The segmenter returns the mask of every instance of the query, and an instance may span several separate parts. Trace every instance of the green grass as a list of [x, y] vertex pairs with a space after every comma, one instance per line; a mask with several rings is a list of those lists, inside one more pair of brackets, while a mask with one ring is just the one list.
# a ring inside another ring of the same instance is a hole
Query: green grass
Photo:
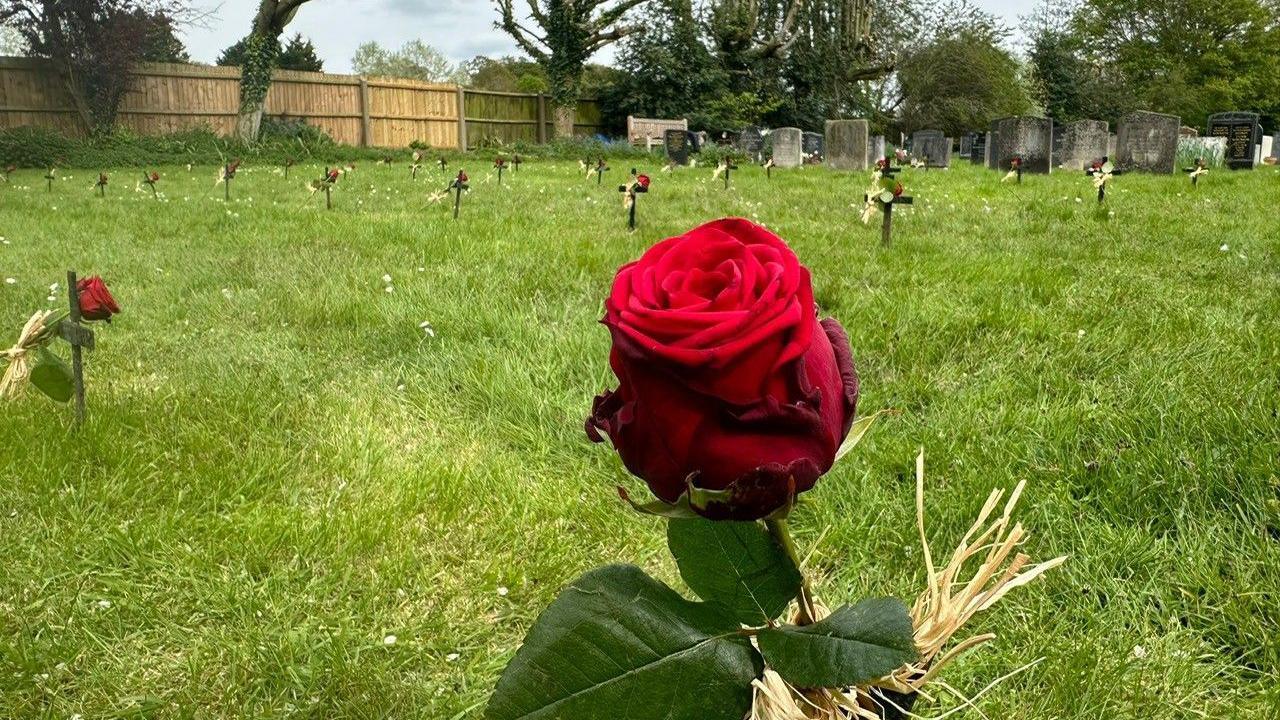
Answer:
[[[725, 214], [756, 218], [784, 236], [812, 271], [819, 304], [847, 327], [864, 384], [860, 410], [898, 409], [807, 495], [793, 522], [821, 597], [833, 604], [876, 594], [915, 597], [925, 574], [913, 523], [913, 457], [926, 448], [930, 532], [935, 555], [950, 551], [992, 489], [1029, 481], [1019, 516], [1034, 533], [1026, 549], [1035, 559], [1070, 553], [1069, 564], [980, 617], [966, 633], [999, 632], [998, 641], [953, 665], [945, 679], [971, 694], [1023, 663], [1043, 661], [991, 690], [978, 705], [989, 718], [1276, 718], [1280, 677], [1280, 174], [1212, 172], [1194, 193], [1184, 177], [1119, 176], [1102, 211], [1084, 175], [1029, 176], [1021, 187], [972, 167], [903, 173], [915, 208], [895, 215], [894, 247], [879, 248], [879, 230], [856, 222], [866, 175], [743, 169], [727, 193], [702, 168], [658, 175], [639, 209], [641, 229], [629, 235], [617, 190], [623, 160], [598, 188], [568, 164], [529, 163], [499, 190], [478, 158], [459, 222], [424, 197], [446, 183], [434, 167], [411, 184], [406, 166], [363, 167], [339, 184], [332, 213], [300, 187], [319, 167], [298, 168], [288, 184], [272, 168], [245, 168], [224, 205], [211, 168], [161, 168], [163, 203], [132, 187], [141, 170], [115, 170], [106, 200], [92, 193], [93, 172], [76, 171], [46, 194], [41, 171], [20, 171], [0, 192], [0, 285], [0, 338], [7, 347], [31, 311], [65, 303], [65, 269], [104, 275], [124, 308], [87, 360], [89, 423], [72, 434], [70, 410], [30, 393], [0, 410], [0, 718], [475, 717], [529, 625], [568, 580], [601, 563], [634, 562], [681, 589], [660, 521], [633, 515], [612, 490], [620, 481], [642, 494], [612, 453], [587, 441], [581, 428], [593, 394], [611, 385], [607, 332], [596, 323], [615, 268], [658, 240]], [[920, 705], [931, 716], [950, 704]]]

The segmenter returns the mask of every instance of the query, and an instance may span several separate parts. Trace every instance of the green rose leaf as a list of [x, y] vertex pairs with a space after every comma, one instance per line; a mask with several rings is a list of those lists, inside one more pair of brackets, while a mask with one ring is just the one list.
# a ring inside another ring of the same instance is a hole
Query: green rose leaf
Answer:
[[681, 576], [692, 590], [705, 601], [722, 605], [730, 611], [740, 624], [759, 627], [778, 617], [797, 594], [801, 584], [801, 573], [786, 553], [758, 522], [713, 521], [698, 519], [671, 519], [668, 524], [668, 546], [677, 563]]
[[716, 606], [688, 601], [635, 566], [615, 565], [593, 570], [572, 583], [540, 616], [500, 678], [486, 711], [487, 720], [595, 720], [599, 718], [625, 718], [629, 720], [739, 720], [750, 710], [753, 680], [763, 672], [763, 663], [747, 638], [738, 633], [738, 623]]
[[74, 391], [74, 381], [71, 368], [60, 358], [42, 346], [39, 350], [30, 374], [30, 381], [37, 389], [50, 398], [58, 402], [67, 402], [72, 398]]
[[843, 606], [821, 622], [802, 627], [786, 626], [761, 631], [758, 636], [759, 648], [769, 666], [790, 683], [800, 687], [845, 687], [875, 679], [917, 659], [912, 623], [906, 607], [901, 601], [893, 598], [866, 599], [854, 606]]

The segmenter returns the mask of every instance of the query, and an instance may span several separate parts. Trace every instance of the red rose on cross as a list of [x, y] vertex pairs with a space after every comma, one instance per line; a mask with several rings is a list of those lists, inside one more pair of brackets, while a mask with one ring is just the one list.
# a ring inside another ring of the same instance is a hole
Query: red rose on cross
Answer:
[[650, 180], [649, 176], [642, 174], [636, 176], [635, 180], [638, 185], [647, 191], [650, 185]]
[[119, 313], [120, 309], [101, 277], [97, 276], [92, 276], [78, 280], [76, 289], [78, 295], [80, 312], [83, 319], [91, 321], [102, 320], [109, 322], [112, 315]]

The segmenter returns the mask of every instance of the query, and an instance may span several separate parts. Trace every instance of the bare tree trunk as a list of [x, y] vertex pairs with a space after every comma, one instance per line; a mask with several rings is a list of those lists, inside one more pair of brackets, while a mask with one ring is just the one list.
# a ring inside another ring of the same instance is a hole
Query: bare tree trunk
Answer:
[[575, 104], [574, 106], [556, 106], [554, 109], [554, 121], [555, 137], [571, 138], [574, 134], [574, 124], [577, 109]]
[[249, 109], [241, 109], [238, 114], [236, 125], [236, 133], [239, 138], [247, 142], [252, 142], [257, 139], [264, 111], [264, 101]]

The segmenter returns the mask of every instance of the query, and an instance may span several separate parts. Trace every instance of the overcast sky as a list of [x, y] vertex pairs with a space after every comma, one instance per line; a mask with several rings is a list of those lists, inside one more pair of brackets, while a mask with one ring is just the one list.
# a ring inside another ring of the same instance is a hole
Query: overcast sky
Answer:
[[[289, 36], [298, 31], [313, 41], [324, 63], [325, 70], [338, 73], [351, 72], [350, 61], [356, 47], [369, 40], [394, 48], [412, 39], [421, 39], [440, 50], [456, 62], [480, 55], [517, 54], [512, 40], [492, 25], [496, 15], [492, 0], [312, 0], [302, 7], [286, 32]], [[188, 28], [184, 34], [189, 53], [195, 61], [213, 63], [220, 51], [246, 34], [258, 0], [193, 0], [193, 5], [212, 12], [202, 27]], [[1035, 0], [977, 0], [977, 4], [1013, 24], [1035, 4]], [[612, 55], [606, 51], [597, 61], [608, 62]]]

